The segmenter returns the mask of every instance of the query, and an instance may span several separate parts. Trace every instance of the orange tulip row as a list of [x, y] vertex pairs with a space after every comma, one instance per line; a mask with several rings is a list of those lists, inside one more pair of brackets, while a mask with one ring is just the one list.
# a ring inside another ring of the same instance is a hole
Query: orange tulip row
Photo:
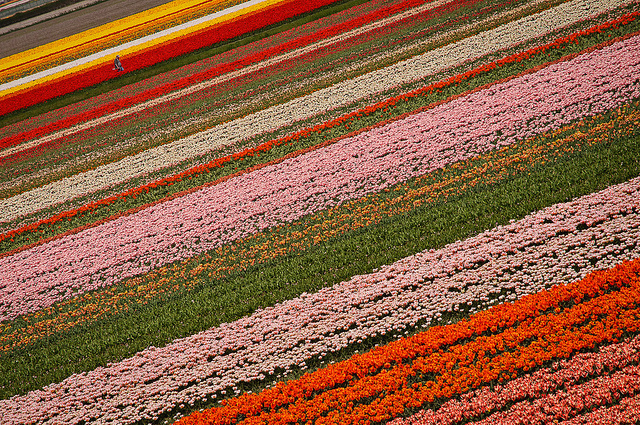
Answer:
[[640, 328], [639, 314], [640, 292], [640, 259], [624, 263], [610, 270], [593, 273], [583, 280], [526, 297], [518, 301], [497, 306], [452, 325], [444, 327], [437, 326], [415, 336], [403, 339], [310, 374], [286, 384], [282, 383], [259, 394], [248, 394], [226, 401], [223, 406], [194, 414], [181, 420], [179, 424], [228, 424], [233, 423], [260, 424], [282, 424], [312, 421], [325, 424], [370, 423], [390, 419], [403, 413], [406, 408], [418, 408], [436, 400], [450, 397], [489, 382], [508, 380], [554, 359], [566, 358], [583, 349], [591, 349], [600, 344], [618, 340], [624, 334], [637, 332]]

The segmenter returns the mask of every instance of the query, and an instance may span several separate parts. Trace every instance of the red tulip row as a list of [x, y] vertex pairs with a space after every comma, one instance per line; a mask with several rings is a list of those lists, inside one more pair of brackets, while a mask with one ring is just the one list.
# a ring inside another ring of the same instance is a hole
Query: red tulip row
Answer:
[[256, 394], [247, 394], [223, 402], [222, 406], [194, 414], [181, 420], [178, 424], [292, 424], [311, 421], [318, 424], [369, 424], [395, 418], [409, 408], [417, 408], [437, 400], [447, 399], [488, 383], [509, 381], [550, 361], [568, 358], [582, 350], [591, 350], [600, 345], [617, 341], [625, 335], [637, 333], [640, 329], [640, 259], [624, 263], [609, 270], [593, 273], [580, 281], [525, 297], [513, 303], [502, 304], [452, 325], [432, 328], [425, 332], [389, 344], [286, 383], [279, 382], [275, 387]]

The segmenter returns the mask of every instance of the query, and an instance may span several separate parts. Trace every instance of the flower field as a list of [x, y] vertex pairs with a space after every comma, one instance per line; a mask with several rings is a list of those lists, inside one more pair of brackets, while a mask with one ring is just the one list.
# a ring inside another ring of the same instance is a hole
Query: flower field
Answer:
[[[0, 75], [0, 423], [5, 424], [504, 424], [640, 423], [640, 3], [636, 0], [251, 0], [177, 1], [1, 60]], [[125, 72], [112, 70], [115, 54], [120, 55]]]

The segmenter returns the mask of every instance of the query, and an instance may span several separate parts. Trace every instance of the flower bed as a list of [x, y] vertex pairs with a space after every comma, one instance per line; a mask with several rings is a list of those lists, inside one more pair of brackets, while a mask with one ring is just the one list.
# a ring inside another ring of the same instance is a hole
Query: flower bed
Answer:
[[[637, 237], [640, 227], [638, 197], [640, 180], [629, 182], [566, 204], [554, 206], [524, 219], [435, 251], [431, 250], [409, 257], [369, 275], [356, 276], [349, 281], [313, 294], [308, 294], [257, 313], [250, 317], [193, 336], [161, 349], [153, 348], [108, 368], [73, 377], [46, 390], [52, 394], [68, 393], [74, 396], [53, 399], [36, 390], [25, 398], [16, 397], [9, 403], [0, 400], [0, 411], [8, 413], [11, 407], [34, 403], [40, 398], [54, 404], [46, 408], [32, 406], [41, 418], [50, 417], [52, 409], [68, 412], [75, 405], [78, 414], [87, 415], [81, 399], [103, 400], [96, 408], [104, 410], [100, 417], [116, 405], [144, 406], [145, 417], [160, 414], [168, 408], [216, 394], [220, 396], [241, 384], [289, 370], [310, 360], [378, 335], [404, 331], [418, 324], [428, 326], [444, 315], [472, 305], [481, 310], [491, 298], [512, 301], [582, 277], [594, 270], [611, 266], [627, 258], [636, 258], [640, 253]], [[121, 408], [112, 419], [134, 421], [140, 419], [140, 413]], [[584, 257], [597, 259], [595, 263], [585, 262], [579, 275], [574, 273], [566, 264], [579, 264]], [[601, 249], [594, 249], [590, 242], [595, 238], [603, 244]], [[16, 411], [17, 416], [27, 423], [28, 416]], [[598, 289], [584, 284], [593, 293]], [[588, 230], [578, 230], [584, 223]], [[486, 318], [484, 323], [497, 323]]]
[[[627, 116], [623, 113], [603, 122], [588, 123], [582, 122], [558, 132], [557, 138], [540, 137], [475, 159], [467, 164], [447, 167], [446, 173], [437, 177], [427, 174], [410, 184], [404, 183], [381, 195], [372, 195], [356, 201], [349, 202], [326, 211], [268, 232], [261, 232], [218, 250], [193, 258], [169, 269], [164, 268], [144, 276], [126, 281], [122, 287], [118, 286], [72, 298], [51, 308], [23, 317], [29, 326], [7, 326], [0, 337], [3, 350], [15, 349], [43, 337], [66, 331], [82, 323], [90, 323], [161, 296], [165, 293], [179, 292], [178, 288], [192, 288], [204, 277], [218, 280], [238, 271], [245, 271], [257, 264], [262, 264], [309, 249], [361, 229], [377, 225], [388, 219], [431, 205], [432, 211], [437, 209], [437, 204], [483, 185], [496, 185], [513, 175], [529, 173], [552, 157], [581, 153], [593, 145], [606, 156], [603, 146], [607, 143], [620, 143], [630, 137], [628, 124], [638, 118], [637, 111]], [[577, 256], [572, 261], [575, 267], [585, 267]], [[618, 247], [618, 254], [626, 253], [631, 247]], [[632, 144], [621, 144], [621, 150]], [[633, 155], [633, 149], [628, 149], [629, 155]], [[376, 244], [370, 244], [372, 250]], [[184, 276], [190, 277], [186, 282]]]
[[[168, 42], [142, 49], [133, 53], [123, 54], [123, 58], [128, 62], [127, 72], [135, 71], [202, 48], [218, 42], [230, 39], [238, 36], [332, 3], [337, 0], [318, 0], [302, 3], [283, 0], [278, 4], [273, 6], [269, 5], [265, 7], [261, 11], [244, 15], [224, 24], [214, 25], [206, 30], [197, 32]], [[59, 77], [45, 84], [40, 84], [3, 95], [3, 101], [0, 105], [0, 114], [6, 114], [69, 93], [88, 87], [118, 76], [112, 69], [112, 64], [102, 62], [64, 76]]]
[[[330, 423], [371, 423], [392, 418], [410, 408], [468, 391], [488, 382], [510, 380], [549, 361], [568, 357], [582, 349], [608, 342], [615, 342], [628, 332], [638, 332], [637, 305], [638, 260], [601, 273], [595, 273], [581, 281], [531, 295], [513, 303], [505, 303], [446, 327], [435, 327], [423, 333], [375, 349], [367, 353], [319, 370], [301, 378], [254, 395], [246, 395], [226, 401], [221, 407], [194, 414], [177, 422], [181, 424], [199, 423], [222, 424], [243, 422], [272, 423], [294, 423], [301, 418]], [[634, 374], [631, 381], [635, 387], [627, 388], [632, 395], [639, 382]], [[419, 380], [411, 384], [414, 375]]]
[[[144, 92], [136, 96], [125, 98], [75, 116], [71, 116], [43, 127], [37, 128], [29, 132], [15, 135], [0, 140], [0, 148], [7, 148], [53, 131], [57, 131], [100, 116], [104, 120], [105, 115], [153, 98], [155, 104], [159, 103], [158, 98], [191, 85], [198, 84], [195, 88], [191, 88], [187, 93], [173, 94], [170, 98], [182, 97], [194, 91], [199, 91], [205, 88], [201, 83], [225, 73], [230, 72], [304, 46], [303, 52], [308, 52], [335, 43], [344, 42], [347, 37], [337, 37], [335, 36], [358, 27], [358, 31], [352, 31], [351, 37], [362, 32], [361, 26], [385, 18], [392, 13], [397, 13], [404, 8], [412, 6], [417, 1], [411, 0], [369, 14], [311, 34], [299, 37], [285, 43], [269, 49], [259, 51], [243, 59], [180, 79]], [[295, 52], [280, 59], [287, 61], [300, 60], [301, 52]], [[388, 24], [398, 25], [397, 17]], [[433, 9], [427, 8], [423, 13], [434, 13]], [[371, 30], [376, 30], [380, 23], [376, 22]], [[311, 44], [321, 40], [323, 41], [316, 46]]]
[[[634, 403], [638, 389], [638, 348], [639, 339], [637, 336], [631, 340], [602, 347], [597, 352], [578, 354], [571, 359], [555, 362], [552, 367], [539, 369], [531, 374], [516, 378], [503, 385], [497, 385], [492, 389], [487, 387], [467, 393], [459, 400], [452, 400], [444, 404], [437, 410], [422, 411], [406, 419], [396, 419], [390, 424], [399, 425], [439, 423], [443, 425], [459, 423], [463, 421], [470, 423], [512, 423], [525, 415], [530, 418], [530, 423], [547, 423], [557, 420], [567, 419], [576, 414], [604, 405], [612, 404], [614, 400], [623, 399], [620, 408], [624, 408], [624, 402]], [[584, 414], [590, 421], [607, 420], [611, 410], [619, 410], [617, 405], [598, 412]], [[473, 419], [488, 414], [485, 419], [478, 421]], [[499, 411], [512, 405], [508, 412]], [[574, 423], [582, 423], [577, 417]], [[619, 419], [623, 421], [624, 414]], [[532, 404], [529, 400], [535, 400]]]
[[[118, 132], [114, 137], [109, 135], [113, 133], [113, 127], [119, 120], [103, 121], [98, 128], [94, 128], [87, 132], [77, 133], [71, 137], [71, 141], [62, 140], [66, 143], [74, 145], [68, 149], [62, 149], [58, 152], [54, 152], [55, 157], [51, 157], [51, 153], [48, 149], [46, 158], [39, 158], [34, 161], [21, 162], [18, 166], [9, 166], [5, 168], [5, 177], [18, 176], [11, 182], [11, 186], [4, 186], [11, 189], [3, 195], [10, 196], [25, 190], [24, 184], [28, 182], [29, 185], [42, 185], [44, 183], [40, 177], [45, 175], [49, 176], [54, 175], [58, 178], [65, 176], [60, 176], [59, 170], [65, 169], [67, 173], [71, 173], [92, 168], [101, 164], [100, 160], [110, 162], [114, 160], [113, 156], [115, 151], [121, 157], [138, 151], [138, 146], [132, 146], [133, 143], [144, 143], [140, 148], [150, 148], [148, 140], [153, 140], [153, 144], [162, 144], [162, 141], [158, 141], [158, 136], [163, 136], [168, 132], [175, 132], [180, 131], [180, 125], [187, 126], [194, 126], [194, 121], [204, 126], [206, 122], [201, 119], [207, 108], [199, 107], [197, 110], [189, 109], [181, 114], [177, 118], [174, 113], [160, 122], [161, 129], [150, 127], [149, 132], [143, 131], [146, 129], [139, 129], [134, 133], [126, 134], [130, 130], [125, 127], [125, 134]], [[230, 102], [238, 101], [238, 107], [246, 109], [246, 99], [250, 99], [254, 102], [260, 101], [264, 102], [264, 96], [256, 96], [255, 90], [251, 90], [250, 97], [244, 92], [240, 92], [238, 100], [230, 99], [226, 96], [214, 103], [211, 107], [217, 108]], [[221, 115], [217, 114], [212, 124], [216, 124], [243, 115], [244, 111], [237, 111], [237, 107], [234, 109], [235, 104], [228, 113]], [[136, 111], [137, 116], [131, 116], [123, 121], [127, 123], [136, 121], [131, 118], [138, 118], [142, 113], [145, 118], [154, 113], [153, 110]], [[92, 151], [88, 158], [77, 158], [79, 148], [86, 152], [89, 147]], [[181, 115], [187, 116], [187, 112], [191, 116], [195, 113], [200, 114], [197, 120], [190, 118], [182, 123], [182, 119]], [[96, 148], [107, 151], [110, 158], [104, 158], [104, 155], [96, 155]], [[304, 125], [312, 125], [316, 122], [322, 122], [322, 117], [314, 117], [312, 122], [304, 123]], [[171, 102], [170, 108], [172, 109], [178, 106], [180, 102]], [[225, 85], [218, 88], [222, 90], [226, 90], [229, 84], [227, 82]], [[189, 164], [173, 167], [179, 169], [190, 166]], [[75, 164], [73, 168], [69, 171], [67, 164], [71, 163]], [[200, 93], [194, 100], [201, 101], [202, 95]], [[250, 141], [242, 145], [254, 146], [253, 142]], [[264, 90], [269, 85], [261, 85], [259, 90]], [[131, 138], [122, 143], [122, 139], [133, 136], [133, 142]], [[285, 81], [289, 81], [286, 74], [281, 77]], [[167, 170], [163, 175], [169, 175], [173, 170]], [[340, 77], [340, 75], [334, 75], [330, 78], [335, 79]], [[294, 87], [300, 87], [301, 82], [297, 82]], [[271, 87], [272, 91], [281, 89], [281, 87], [276, 88]], [[380, 49], [384, 44], [376, 47], [376, 49]], [[341, 62], [341, 58], [337, 58], [337, 63]], [[289, 96], [293, 96], [297, 93], [289, 93]], [[179, 124], [175, 124], [177, 119]], [[86, 160], [90, 160], [88, 165]], [[146, 181], [151, 181], [148, 177]], [[129, 183], [128, 187], [133, 187]], [[116, 151], [121, 149], [123, 152]], [[438, 79], [435, 76], [431, 78]], [[359, 105], [353, 105], [355, 108]], [[230, 146], [224, 149], [230, 149]], [[33, 145], [32, 141], [29, 145]], [[20, 147], [16, 147], [19, 151]], [[201, 163], [203, 161], [195, 161]]]
[[339, 3], [290, 22], [339, 13], [225, 54], [213, 48], [217, 56], [137, 84], [7, 128], [4, 135], [0, 252], [0, 414], [7, 424], [317, 423], [533, 423], [635, 420], [639, 397], [640, 279], [640, 68], [637, 2], [576, 0], [485, 0], [424, 2], [379, 0]]
[[[561, 130], [556, 139], [536, 138], [470, 161], [462, 167], [448, 167], [445, 174], [433, 180], [431, 175], [426, 175], [410, 184], [405, 183], [392, 188], [385, 196], [375, 195], [347, 203], [267, 233], [261, 232], [231, 245], [172, 267], [169, 274], [164, 267], [145, 276], [126, 281], [122, 287], [118, 286], [72, 298], [51, 308], [23, 317], [28, 326], [16, 324], [6, 327], [0, 336], [2, 350], [13, 350], [44, 337], [67, 331], [81, 324], [91, 323], [161, 296], [165, 293], [179, 292], [178, 288], [193, 288], [196, 282], [204, 277], [218, 280], [238, 271], [245, 271], [252, 266], [285, 257], [327, 242], [360, 229], [378, 225], [384, 220], [414, 211], [429, 204], [437, 209], [437, 203], [472, 190], [481, 185], [496, 185], [513, 175], [531, 172], [551, 156], [577, 154], [595, 144], [601, 152], [603, 143], [619, 142], [630, 137], [627, 125], [639, 116], [637, 112], [628, 116], [623, 113], [601, 123], [583, 123]], [[629, 246], [616, 248], [621, 256], [634, 248]], [[575, 267], [583, 267], [581, 258], [576, 257], [571, 260]], [[184, 281], [183, 276], [189, 276], [190, 280]], [[604, 264], [600, 258], [598, 264]]]
[[[246, 149], [238, 154], [228, 156], [209, 163], [193, 168], [181, 173], [128, 191], [124, 193], [102, 199], [97, 202], [85, 205], [80, 208], [62, 213], [41, 222], [8, 232], [0, 236], [0, 241], [15, 237], [25, 232], [35, 230], [73, 217], [85, 215], [90, 211], [94, 213], [96, 209], [111, 205], [116, 201], [124, 199], [134, 199], [139, 195], [152, 191], [157, 188], [189, 180], [203, 173], [207, 173], [213, 168], [223, 166], [232, 161], [268, 152], [277, 146], [308, 136], [307, 132], [298, 132], [293, 136], [266, 143], [252, 149]], [[361, 120], [383, 109], [388, 110], [389, 106], [397, 106], [398, 103], [427, 93], [431, 93], [475, 77], [484, 69], [494, 69], [493, 63], [483, 67], [449, 79], [443, 84], [433, 84], [423, 89], [406, 94], [386, 101], [326, 123], [315, 128], [313, 133], [329, 129], [334, 129], [341, 126], [353, 128], [356, 124], [357, 120]], [[571, 41], [575, 42], [581, 37], [633, 20], [634, 15], [626, 15], [621, 18], [608, 23], [562, 39], [542, 48], [538, 47], [521, 54], [514, 55], [495, 63], [495, 67], [500, 67], [511, 63], [520, 62], [525, 58], [530, 58], [533, 52], [544, 54], [547, 46], [551, 48], [562, 46]]]
[[237, 60], [252, 54], [257, 50], [274, 47], [293, 38], [318, 31], [350, 18], [352, 14], [359, 15], [375, 10], [383, 5], [397, 0], [380, 0], [367, 2], [359, 6], [352, 7], [345, 11], [339, 12], [295, 28], [243, 45], [238, 46], [230, 50], [216, 51], [213, 56], [202, 59], [165, 73], [130, 84], [124, 88], [105, 92], [81, 102], [77, 102], [62, 108], [38, 115], [6, 127], [9, 134], [24, 132], [31, 128], [40, 126], [44, 123], [56, 121], [114, 101], [123, 97], [128, 97], [165, 84], [171, 81], [183, 78], [229, 61]]
[[109, 23], [79, 35], [71, 36], [53, 43], [35, 48], [29, 51], [14, 55], [3, 60], [3, 67], [0, 71], [0, 83], [13, 80], [20, 76], [32, 74], [39, 70], [53, 67], [109, 48], [123, 43], [182, 23], [203, 15], [206, 12], [217, 11], [236, 2], [232, 1], [203, 1], [197, 0], [190, 2], [172, 2], [121, 20], [116, 23]]

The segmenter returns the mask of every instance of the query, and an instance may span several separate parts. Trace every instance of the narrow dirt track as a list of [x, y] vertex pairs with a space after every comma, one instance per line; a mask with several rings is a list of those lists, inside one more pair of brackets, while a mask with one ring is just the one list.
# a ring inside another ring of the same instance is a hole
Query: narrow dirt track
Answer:
[[6, 57], [69, 36], [136, 13], [170, 2], [172, 0], [108, 0], [34, 25], [5, 34], [0, 35], [0, 58]]

